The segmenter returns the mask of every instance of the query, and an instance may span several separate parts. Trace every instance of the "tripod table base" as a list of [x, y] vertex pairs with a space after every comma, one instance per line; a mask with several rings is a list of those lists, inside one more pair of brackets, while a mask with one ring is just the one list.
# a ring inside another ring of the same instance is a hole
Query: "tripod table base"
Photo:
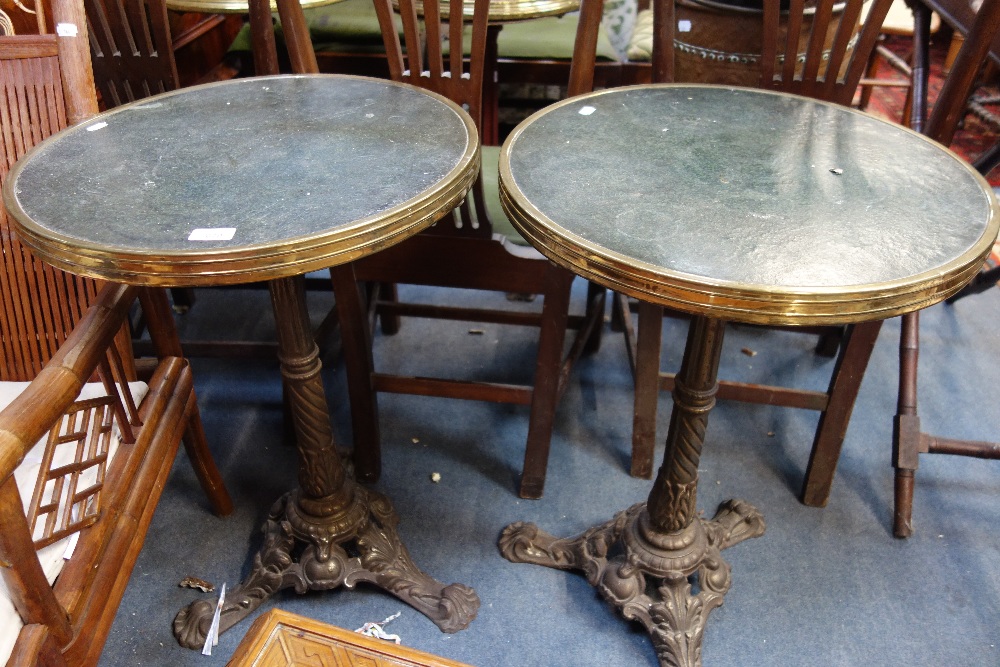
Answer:
[[[263, 528], [265, 535], [264, 545], [254, 559], [252, 570], [245, 580], [226, 595], [220, 619], [220, 633], [246, 617], [275, 592], [291, 586], [300, 594], [312, 590], [330, 590], [342, 585], [352, 589], [359, 582], [371, 583], [396, 596], [427, 616], [444, 632], [456, 632], [465, 628], [476, 616], [480, 602], [474, 590], [462, 584], [444, 585], [422, 572], [412, 561], [396, 530], [398, 518], [388, 499], [383, 495], [350, 482], [352, 500], [335, 518], [316, 523], [303, 513], [297, 501], [298, 490], [288, 493], [273, 505]], [[194, 602], [179, 612], [174, 621], [174, 633], [180, 643], [189, 648], [201, 648], [212, 621], [216, 605], [205, 599]], [[296, 540], [305, 545], [301, 550], [295, 550]]]
[[591, 584], [628, 619], [641, 622], [651, 636], [662, 667], [685, 667], [699, 665], [703, 632], [709, 613], [723, 603], [723, 597], [730, 587], [730, 567], [721, 557], [720, 551], [744, 540], [762, 535], [766, 527], [762, 515], [752, 506], [740, 500], [730, 500], [720, 506], [713, 520], [696, 519], [680, 531], [668, 533], [655, 530], [650, 523], [645, 503], [636, 504], [608, 521], [571, 538], [555, 538], [529, 523], [514, 523], [505, 528], [499, 541], [500, 553], [511, 562], [536, 564], [554, 568], [582, 570]]

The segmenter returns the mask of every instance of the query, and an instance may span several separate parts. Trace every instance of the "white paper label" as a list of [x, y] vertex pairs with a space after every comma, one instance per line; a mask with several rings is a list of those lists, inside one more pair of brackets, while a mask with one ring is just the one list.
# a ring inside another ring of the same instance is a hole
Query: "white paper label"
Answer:
[[692, 27], [691, 20], [679, 20], [677, 28], [678, 32], [690, 32]]
[[193, 230], [188, 237], [188, 241], [221, 241], [230, 240], [235, 236], [236, 228], [199, 228]]
[[69, 23], [60, 23], [56, 25], [56, 35], [63, 37], [76, 37], [78, 34], [78, 28], [75, 24]]

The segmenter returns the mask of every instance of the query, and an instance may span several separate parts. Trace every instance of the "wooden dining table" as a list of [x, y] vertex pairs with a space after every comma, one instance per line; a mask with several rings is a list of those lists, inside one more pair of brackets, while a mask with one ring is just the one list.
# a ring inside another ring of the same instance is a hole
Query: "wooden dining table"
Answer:
[[[474, 123], [465, 111], [445, 98], [405, 84], [352, 76], [304, 75], [242, 79], [183, 89], [115, 108], [49, 138], [16, 164], [4, 186], [4, 202], [23, 242], [40, 259], [72, 273], [134, 285], [203, 286], [268, 280], [276, 325], [282, 376], [294, 424], [299, 464], [298, 485], [275, 502], [264, 525], [265, 540], [245, 580], [227, 593], [219, 622], [220, 632], [234, 625], [279, 589], [324, 590], [366, 582], [382, 588], [415, 607], [447, 633], [465, 628], [475, 616], [480, 602], [474, 590], [462, 584], [443, 585], [416, 567], [396, 531], [398, 518], [388, 498], [351, 480], [337, 452], [304, 293], [304, 273], [346, 263], [408, 238], [450, 212], [465, 196], [479, 171], [479, 144]], [[200, 649], [212, 622], [216, 601], [199, 598], [177, 615], [173, 631], [182, 645]], [[342, 306], [364, 318], [360, 302]]]

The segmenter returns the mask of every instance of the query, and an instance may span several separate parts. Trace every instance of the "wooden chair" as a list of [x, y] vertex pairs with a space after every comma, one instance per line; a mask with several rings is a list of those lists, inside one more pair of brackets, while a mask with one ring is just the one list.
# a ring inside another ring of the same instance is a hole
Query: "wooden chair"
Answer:
[[[905, 88], [906, 92], [900, 123], [908, 125], [912, 111], [913, 98], [912, 79], [912, 56], [917, 53], [911, 50], [910, 60], [897, 55], [880, 41], [871, 55], [867, 71], [861, 81], [858, 108], [866, 110], [875, 87]], [[883, 24], [881, 32], [881, 37], [904, 37], [913, 40], [914, 34], [914, 14], [905, 0], [894, 0]], [[891, 78], [878, 76], [882, 61], [896, 74]], [[940, 19], [934, 14], [929, 29], [931, 35], [940, 29]]]
[[[863, 0], [847, 0], [838, 16], [833, 13], [834, 0], [821, 0], [815, 4], [811, 33], [803, 29], [804, 0], [790, 0], [784, 28], [778, 0], [764, 0], [761, 16], [761, 48], [759, 86], [849, 105], [867, 64], [891, 0], [872, 0], [868, 19], [858, 32], [857, 28]], [[720, 380], [717, 398], [816, 410], [821, 412], [802, 494], [803, 503], [822, 506], [827, 502], [834, 463], [818, 456], [819, 452], [839, 452], [862, 378], [881, 325], [880, 321], [846, 327], [828, 389], [824, 392]], [[631, 475], [648, 478], [652, 474], [658, 392], [673, 390], [674, 374], [660, 371], [663, 308], [640, 302], [638, 310], [638, 332], [632, 332], [628, 301], [615, 297], [615, 318], [625, 327], [630, 363], [635, 379], [635, 402]], [[673, 3], [662, 0], [654, 1], [653, 81], [668, 81], [673, 79]], [[834, 20], [840, 20], [832, 40], [826, 44], [828, 28]], [[838, 76], [827, 76], [826, 72], [836, 72]]]
[[[497, 174], [483, 174], [453, 220], [447, 217], [428, 230], [363, 260], [331, 270], [342, 333], [354, 427], [356, 476], [367, 481], [376, 479], [381, 467], [376, 392], [393, 392], [530, 405], [528, 435], [520, 491], [521, 497], [536, 498], [542, 495], [556, 405], [567, 384], [568, 371], [589, 342], [594, 347], [604, 308], [604, 289], [590, 289], [585, 315], [568, 316], [572, 274], [552, 263], [529, 247], [514, 248], [507, 237], [496, 234], [483, 201], [483, 179], [497, 179]], [[384, 333], [393, 333], [399, 315], [534, 326], [540, 329], [534, 380], [532, 386], [447, 379], [394, 376], [374, 370], [371, 333], [375, 315], [380, 316]], [[468, 71], [463, 69], [461, 4], [454, 2], [449, 17], [438, 16], [436, 3], [425, 3], [426, 61], [421, 46], [415, 6], [411, 0], [399, 3], [404, 25], [405, 54], [393, 24], [390, 0], [376, 0], [393, 79], [429, 88], [467, 106], [477, 124], [481, 119], [481, 97], [488, 0], [476, 2]], [[542, 312], [489, 310], [399, 302], [394, 292], [395, 284], [412, 284], [542, 295]], [[590, 2], [581, 19], [577, 45], [580, 50], [594, 52], [601, 2]], [[586, 74], [571, 75], [570, 92], [576, 94], [591, 88], [593, 65]], [[567, 326], [578, 332], [565, 360], [562, 353]], [[358, 291], [367, 285], [389, 286], [362, 300]], [[451, 43], [449, 59], [442, 58], [441, 41], [449, 36]]]
[[[952, 42], [952, 50], [956, 42], [962, 42], [974, 23], [977, 15], [970, 6], [965, 6], [953, 0], [941, 0], [933, 5], [944, 12], [947, 22], [955, 31]], [[947, 303], [952, 304], [965, 297], [984, 292], [994, 288], [1000, 280], [1000, 265], [989, 268], [985, 268], [964, 288], [948, 299]], [[997, 141], [973, 162], [973, 166], [983, 174], [988, 174], [1000, 164], [1000, 141]], [[915, 37], [915, 51], [922, 59], [921, 67], [926, 71], [929, 66], [927, 62], [928, 57], [929, 41], [926, 37]], [[987, 55], [994, 65], [1000, 65], [1000, 36], [994, 36]], [[927, 9], [924, 5], [917, 3], [917, 13]], [[922, 25], [928, 20], [922, 17], [917, 23]], [[921, 75], [926, 79], [926, 72]], [[926, 96], [926, 85], [924, 91]]]
[[[894, 500], [893, 534], [903, 539], [913, 534], [912, 509], [915, 474], [920, 453], [940, 453], [1000, 460], [1000, 443], [967, 441], [935, 436], [922, 432], [920, 418], [917, 412], [919, 337], [919, 312], [902, 316], [899, 355], [900, 364], [898, 400], [893, 432]], [[984, 0], [969, 31], [926, 123], [923, 119], [926, 99], [926, 65], [916, 68], [916, 100], [911, 126], [943, 144], [948, 145], [966, 112], [967, 101], [975, 86], [980, 71], [990, 53], [992, 41], [1000, 34], [1000, 0]], [[915, 11], [918, 25], [917, 34], [927, 36], [930, 10], [921, 3], [915, 3]], [[923, 55], [926, 64], [927, 40], [921, 39], [915, 47]]]
[[125, 0], [121, 2], [110, 0], [85, 0], [95, 81], [106, 106], [110, 108], [158, 94], [174, 90], [179, 87], [179, 77], [172, 50], [172, 42], [169, 30], [166, 5], [162, 0]]
[[[89, 665], [96, 664], [181, 441], [215, 512], [225, 516], [233, 507], [207, 446], [194, 394], [191, 371], [181, 353], [164, 291], [106, 284], [65, 274], [33, 259], [14, 233], [5, 214], [0, 213], [1, 284], [0, 337], [0, 380], [23, 382], [18, 386], [0, 381], [0, 392], [18, 394], [0, 413], [0, 559], [7, 595], [0, 610], [16, 612], [0, 621], [8, 665]], [[97, 112], [83, 5], [73, 0], [53, 0], [51, 7], [56, 24], [77, 25], [77, 36], [33, 35], [0, 37], [0, 78], [4, 159], [0, 171], [3, 181], [15, 160], [44, 138]], [[137, 297], [147, 313], [158, 358], [134, 361], [126, 325], [130, 308]], [[78, 540], [72, 556], [59, 571], [65, 539]], [[37, 464], [42, 472], [36, 484], [28, 466]], [[72, 502], [59, 491], [47, 494], [52, 487], [71, 492]], [[68, 447], [71, 452], [67, 464], [60, 462]], [[19, 491], [18, 478], [26, 476], [26, 485]]]

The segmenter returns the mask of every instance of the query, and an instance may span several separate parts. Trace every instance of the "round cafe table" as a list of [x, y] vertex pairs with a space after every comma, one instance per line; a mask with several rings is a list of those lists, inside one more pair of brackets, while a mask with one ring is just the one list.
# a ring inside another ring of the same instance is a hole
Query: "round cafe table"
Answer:
[[648, 499], [573, 538], [557, 539], [531, 524], [513, 523], [502, 532], [499, 549], [509, 560], [584, 571], [589, 581], [629, 619], [641, 621], [651, 636], [662, 665], [700, 665], [703, 629], [709, 612], [721, 604], [730, 584], [730, 568], [719, 551], [765, 531], [764, 519], [752, 505], [735, 499], [722, 504], [713, 520], [701, 519], [696, 510], [698, 466], [714, 394], [725, 321], [793, 325], [840, 324], [879, 320], [929, 306], [957, 291], [977, 273], [998, 234], [998, 206], [989, 186], [975, 170], [947, 149], [911, 131], [853, 110], [788, 94], [704, 85], [656, 85], [613, 89], [567, 100], [527, 118], [506, 140], [500, 157], [500, 189], [504, 209], [523, 236], [552, 260], [582, 276], [640, 300], [691, 313], [692, 321], [676, 387], [664, 458]]
[[[40, 258], [69, 272], [130, 284], [162, 286], [222, 285], [268, 279], [276, 323], [281, 368], [294, 422], [299, 458], [298, 487], [275, 502], [264, 527], [265, 539], [248, 576], [226, 595], [219, 631], [227, 630], [280, 588], [325, 590], [369, 581], [422, 611], [446, 633], [461, 630], [475, 617], [480, 602], [472, 589], [460, 584], [444, 585], [417, 569], [396, 531], [397, 516], [386, 496], [360, 486], [347, 476], [336, 450], [304, 295], [304, 273], [351, 261], [411, 236], [452, 210], [467, 193], [480, 167], [477, 131], [469, 115], [444, 97], [408, 85], [360, 77], [314, 75], [249, 78], [183, 89], [117, 108], [51, 137], [17, 163], [4, 186], [4, 202], [24, 243]], [[183, 645], [200, 649], [213, 618], [215, 604], [199, 599], [177, 615], [173, 631]], [[353, 315], [365, 317], [358, 302]]]

